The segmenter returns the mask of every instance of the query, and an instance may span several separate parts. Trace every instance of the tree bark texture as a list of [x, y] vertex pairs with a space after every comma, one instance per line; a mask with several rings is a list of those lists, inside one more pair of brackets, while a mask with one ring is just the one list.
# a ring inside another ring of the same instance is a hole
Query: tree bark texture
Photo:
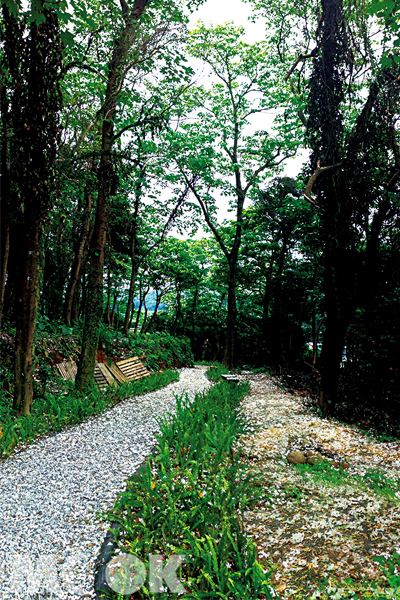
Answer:
[[[336, 169], [331, 169], [321, 173], [315, 184], [318, 195], [318, 204], [323, 207], [321, 216], [324, 244], [324, 288], [327, 314], [321, 359], [321, 383], [320, 406], [325, 414], [332, 411], [336, 400], [338, 378], [345, 327], [345, 316], [342, 312], [344, 299], [346, 282], [345, 270], [352, 270], [345, 252], [348, 247], [349, 214], [347, 196], [342, 174]], [[325, 167], [339, 164], [342, 158], [343, 120], [341, 105], [343, 99], [344, 65], [344, 58], [346, 35], [344, 21], [342, 0], [322, 0], [322, 13], [320, 31], [320, 54], [314, 61], [314, 68], [310, 83], [308, 132], [312, 153], [311, 161], [314, 173], [318, 166]]]
[[58, 116], [62, 102], [59, 81], [62, 53], [57, 15], [52, 10], [41, 8], [45, 19], [41, 24], [30, 23], [28, 33], [13, 15], [3, 6], [5, 29], [5, 58], [9, 67], [11, 98], [11, 119], [14, 125], [11, 140], [14, 167], [12, 175], [17, 192], [21, 226], [19, 233], [20, 250], [17, 265], [16, 300], [16, 319], [14, 393], [13, 408], [21, 414], [29, 414], [33, 400], [33, 338], [39, 293], [38, 286], [39, 249], [42, 236], [43, 220], [51, 199], [55, 177], [54, 169], [59, 137]]
[[236, 319], [237, 315], [236, 298], [237, 270], [237, 258], [229, 264], [228, 278], [227, 321], [227, 327], [224, 352], [223, 364], [230, 370], [233, 368], [234, 364], [235, 337], [236, 329]]
[[85, 207], [83, 215], [82, 229], [74, 251], [74, 256], [64, 302], [64, 321], [67, 326], [69, 326], [71, 322], [71, 316], [74, 297], [81, 273], [83, 255], [85, 246], [87, 242], [89, 234], [90, 218], [92, 204], [91, 191], [87, 186], [85, 192]]
[[116, 42], [112, 57], [108, 67], [108, 78], [103, 111], [101, 153], [100, 164], [98, 170], [98, 188], [95, 223], [92, 241], [87, 301], [81, 353], [78, 368], [75, 385], [77, 389], [82, 391], [89, 386], [93, 378], [99, 338], [99, 328], [103, 310], [103, 270], [104, 264], [111, 190], [115, 180], [111, 155], [112, 145], [113, 127], [117, 109], [117, 102], [122, 89], [126, 71], [126, 62], [129, 51], [134, 41], [136, 25], [145, 10], [148, 0], [135, 0], [133, 8], [131, 12], [126, 11], [124, 27], [119, 38]]

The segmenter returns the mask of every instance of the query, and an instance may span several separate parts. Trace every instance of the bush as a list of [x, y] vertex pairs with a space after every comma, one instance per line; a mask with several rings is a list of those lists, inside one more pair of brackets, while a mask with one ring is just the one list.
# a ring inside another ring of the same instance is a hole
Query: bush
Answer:
[[140, 356], [144, 363], [151, 370], [175, 367], [179, 368], [184, 367], [193, 367], [194, 359], [189, 338], [185, 337], [176, 337], [166, 333], [149, 333], [145, 334], [129, 334], [129, 344], [131, 349]]
[[134, 355], [138, 356], [146, 367], [152, 370], [156, 370], [169, 368], [193, 367], [194, 361], [189, 338], [183, 337], [176, 337], [166, 333], [148, 333], [144, 334], [138, 333], [134, 334], [130, 333], [126, 335], [102, 325], [101, 330], [100, 341], [104, 348], [105, 352], [109, 359], [115, 360], [119, 358], [125, 358]]

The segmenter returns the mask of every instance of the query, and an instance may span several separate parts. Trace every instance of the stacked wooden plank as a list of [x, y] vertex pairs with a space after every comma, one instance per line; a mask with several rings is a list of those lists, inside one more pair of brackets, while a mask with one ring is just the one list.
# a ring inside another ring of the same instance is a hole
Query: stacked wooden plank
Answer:
[[[101, 363], [97, 363], [95, 368], [94, 375], [95, 382], [102, 392], [110, 385], [115, 385], [130, 381], [137, 380], [150, 375], [149, 372], [139, 360], [137, 356], [132, 358], [123, 360], [109, 365]], [[77, 370], [77, 366], [75, 362], [62, 362], [56, 365], [57, 370], [63, 379], [75, 381]]]
[[75, 381], [75, 379], [77, 371], [77, 367], [76, 363], [72, 361], [68, 362], [67, 360], [56, 365], [56, 368], [61, 376], [65, 380], [70, 380]]
[[97, 363], [95, 367], [94, 374], [94, 378], [95, 382], [101, 391], [103, 391], [110, 385], [117, 385], [117, 382], [110, 371], [108, 365], [101, 363]]
[[126, 378], [127, 381], [137, 380], [150, 375], [149, 371], [144, 366], [140, 361], [138, 357], [132, 357], [132, 358], [119, 361], [116, 364], [119, 369], [123, 374]]
[[108, 365], [108, 368], [114, 377], [119, 383], [123, 383], [129, 380], [126, 377], [116, 364], [112, 363], [111, 365]]

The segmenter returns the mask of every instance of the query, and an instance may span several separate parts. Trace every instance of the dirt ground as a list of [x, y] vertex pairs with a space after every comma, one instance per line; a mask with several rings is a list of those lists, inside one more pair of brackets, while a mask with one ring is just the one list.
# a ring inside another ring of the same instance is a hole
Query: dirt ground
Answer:
[[[396, 552], [400, 554], [400, 442], [378, 443], [370, 439], [355, 427], [318, 417], [307, 408], [302, 397], [290, 394], [279, 388], [274, 380], [264, 375], [248, 374], [252, 389], [242, 405], [247, 419], [257, 427], [256, 432], [240, 439], [257, 478], [261, 475], [268, 497], [252, 511], [245, 513], [245, 528], [256, 543], [259, 561], [272, 571], [271, 581], [281, 598], [367, 598], [371, 595], [377, 597], [389, 587], [387, 579], [373, 558], [377, 556], [388, 559]], [[324, 460], [325, 474], [320, 467], [308, 467], [303, 474], [293, 464], [288, 464], [287, 455], [293, 451], [320, 453]], [[398, 576], [399, 596], [391, 590], [392, 597], [400, 597], [400, 576], [395, 567], [392, 579]], [[344, 469], [334, 467], [340, 462], [346, 464]]]

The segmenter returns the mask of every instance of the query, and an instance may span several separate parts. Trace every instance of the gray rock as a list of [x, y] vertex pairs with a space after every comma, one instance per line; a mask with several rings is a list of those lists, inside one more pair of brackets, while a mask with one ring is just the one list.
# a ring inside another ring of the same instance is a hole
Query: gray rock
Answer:
[[304, 454], [302, 452], [298, 451], [292, 451], [294, 452], [290, 452], [287, 456], [287, 459], [288, 463], [295, 464], [302, 464], [306, 463], [306, 458]]

